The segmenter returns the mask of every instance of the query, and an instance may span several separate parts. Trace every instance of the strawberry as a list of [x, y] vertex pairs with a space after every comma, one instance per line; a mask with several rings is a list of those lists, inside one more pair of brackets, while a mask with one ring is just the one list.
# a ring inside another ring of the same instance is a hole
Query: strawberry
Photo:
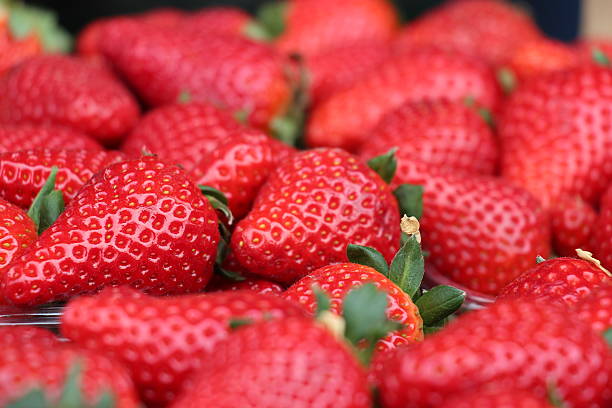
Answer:
[[[27, 327], [2, 327], [0, 331], [0, 345], [3, 351], [0, 360], [0, 403], [4, 407], [20, 406], [25, 407], [39, 407], [52, 406], [56, 403], [63, 406], [103, 406], [102, 402], [111, 398], [117, 408], [135, 408], [139, 406], [134, 387], [126, 369], [116, 362], [96, 353], [82, 350], [72, 344], [60, 342], [52, 333], [39, 328]], [[45, 399], [53, 403], [48, 405], [44, 403]]]
[[19, 258], [25, 251], [37, 238], [37, 228], [34, 223], [23, 210], [8, 202], [0, 199], [0, 275], [2, 275], [15, 259]]
[[552, 73], [525, 84], [512, 94], [499, 121], [499, 134], [502, 144], [502, 175], [511, 182], [527, 189], [540, 199], [546, 209], [564, 195], [576, 195], [590, 203], [594, 203], [606, 187], [612, 171], [609, 154], [612, 141], [612, 117], [608, 113], [612, 108], [612, 69], [598, 66], [584, 65], [574, 69]]
[[606, 285], [593, 290], [588, 296], [581, 298], [575, 306], [575, 309], [579, 318], [590, 325], [596, 331], [602, 333], [609, 332], [612, 327], [612, 285]]
[[587, 39], [581, 39], [575, 46], [576, 50], [579, 54], [581, 60], [588, 63], [593, 61], [593, 59], [600, 60], [602, 55], [609, 60], [612, 59], [612, 43], [609, 39], [597, 38], [591, 38]]
[[459, 51], [483, 58], [489, 63], [498, 65], [502, 63], [522, 44], [539, 39], [541, 35], [534, 22], [525, 14], [504, 1], [494, 0], [463, 0], [450, 2], [432, 11], [406, 26], [399, 35], [396, 46], [400, 49], [406, 49], [425, 46], [437, 46]]
[[202, 290], [210, 278], [219, 240], [217, 216], [212, 206], [183, 171], [176, 166], [166, 164], [153, 157], [145, 157], [111, 165], [90, 179], [50, 228], [46, 230], [19, 260], [13, 264], [2, 280], [2, 291], [9, 302], [18, 305], [37, 305], [53, 301], [64, 300], [76, 294], [99, 291], [103, 286], [128, 284], [156, 295], [186, 293]]
[[406, 183], [423, 186], [423, 215], [420, 219], [424, 250], [429, 252], [428, 262], [443, 275], [468, 288], [486, 294], [495, 294], [510, 281], [530, 267], [537, 255], [549, 256], [549, 222], [546, 214], [533, 196], [523, 189], [511, 185], [503, 180], [491, 177], [457, 172], [451, 169], [438, 168], [415, 160], [399, 160], [394, 184]]
[[36, 35], [30, 35], [22, 39], [12, 41], [8, 44], [0, 44], [0, 77], [7, 72], [14, 66], [34, 56], [36, 56], [42, 53], [42, 45]]
[[62, 191], [65, 203], [69, 203], [76, 195], [84, 184], [98, 171], [114, 163], [125, 160], [125, 155], [118, 152], [108, 151], [32, 149], [9, 153], [0, 153], [0, 196], [6, 200], [25, 208], [29, 207], [37, 194], [49, 176], [52, 166], [58, 167], [57, 188]]
[[350, 88], [334, 95], [313, 109], [306, 132], [306, 143], [311, 146], [329, 146], [340, 147], [353, 151], [359, 149], [384, 114], [398, 107], [404, 102], [444, 98], [454, 101], [471, 97], [484, 107], [495, 108], [501, 95], [495, 76], [490, 68], [481, 61], [459, 54], [430, 49], [423, 49], [392, 58], [357, 82]]
[[571, 256], [575, 254], [575, 249], [589, 247], [589, 240], [595, 227], [595, 222], [597, 218], [597, 214], [593, 208], [579, 197], [575, 196], [562, 196], [556, 200], [550, 210], [551, 228], [554, 249], [557, 254], [563, 256]]
[[163, 406], [173, 401], [185, 382], [209, 363], [208, 353], [216, 351], [217, 344], [229, 336], [231, 319], [267, 320], [273, 318], [304, 316], [304, 311], [297, 305], [276, 296], [258, 294], [247, 291], [238, 291], [159, 298], [148, 296], [129, 288], [113, 288], [91, 297], [80, 297], [69, 302], [62, 316], [61, 333], [74, 342], [89, 349], [102, 351], [124, 363], [130, 370], [141, 396], [146, 403], [158, 406]]
[[0, 121], [4, 123], [31, 123], [64, 125], [83, 132], [106, 144], [116, 143], [126, 133], [131, 129], [138, 119], [139, 111], [137, 103], [125, 88], [105, 70], [73, 57], [54, 55], [31, 58], [0, 79]]
[[283, 27], [276, 41], [276, 47], [284, 53], [297, 53], [310, 57], [347, 44], [356, 44], [369, 41], [378, 41], [389, 42], [397, 31], [398, 25], [398, 15], [388, 0], [337, 0], [332, 3], [325, 0], [290, 0], [277, 5], [279, 15], [275, 22]]
[[229, 291], [250, 291], [261, 294], [280, 295], [284, 290], [284, 288], [278, 284], [267, 280], [255, 278], [247, 277], [241, 280], [232, 280], [218, 275], [214, 275], [210, 283], [206, 288], [208, 292]]
[[28, 124], [18, 125], [10, 125], [0, 124], [0, 152], [12, 152], [20, 150], [36, 149], [44, 145], [47, 149], [70, 149], [101, 150], [102, 148], [98, 143], [88, 136], [80, 132], [65, 127], [46, 125], [32, 125]]
[[560, 398], [570, 406], [578, 408], [594, 407], [603, 408], [612, 404], [612, 355], [603, 339], [563, 307], [544, 305], [529, 300], [513, 300], [495, 303], [487, 308], [469, 313], [458, 318], [445, 329], [424, 342], [409, 348], [398, 348], [394, 355], [388, 358], [377, 379], [383, 406], [388, 408], [403, 407], [431, 407], [452, 396], [482, 387], [530, 391], [537, 397], [546, 398], [548, 388], [554, 386]]
[[518, 390], [496, 389], [488, 390], [484, 389], [465, 393], [447, 399], [441, 404], [435, 405], [439, 408], [554, 408], [546, 399], [539, 397], [528, 391]]
[[378, 175], [355, 157], [339, 149], [315, 149], [296, 154], [276, 168], [261, 189], [251, 210], [245, 218], [237, 224], [231, 242], [231, 248], [239, 263], [252, 274], [277, 281], [291, 283], [320, 267], [336, 262], [346, 261], [346, 246], [351, 243], [369, 246], [381, 251], [385, 259], [390, 260], [398, 249], [399, 239], [399, 214], [397, 204], [389, 188]]
[[579, 259], [563, 257], [543, 261], [529, 270], [524, 272], [503, 288], [497, 298], [502, 299], [518, 297], [528, 297], [532, 299], [543, 299], [547, 302], [561, 302], [570, 306], [574, 305], [597, 288], [601, 286], [612, 284], [612, 274], [601, 267], [597, 261], [590, 257], [589, 253], [581, 250], [577, 250], [579, 256], [585, 259]]
[[104, 54], [147, 104], [154, 106], [176, 102], [180, 94], [188, 93], [193, 101], [207, 101], [234, 111], [245, 111], [249, 123], [262, 128], [267, 128], [275, 118], [284, 114], [289, 106], [291, 90], [285, 70], [287, 61], [267, 45], [232, 35], [194, 35], [186, 29], [154, 27], [134, 21], [122, 21], [102, 32], [102, 50]]
[[250, 15], [239, 8], [231, 7], [209, 7], [190, 13], [182, 22], [183, 27], [187, 29], [194, 30], [195, 35], [221, 34], [234, 35], [240, 35], [247, 34], [252, 23], [252, 19]]
[[604, 267], [609, 269], [612, 268], [612, 186], [609, 186], [606, 190], [601, 199], [600, 206], [600, 212], [593, 225], [592, 231], [589, 242], [590, 242], [590, 248], [596, 257], [600, 260]]
[[461, 103], [444, 100], [408, 102], [384, 116], [369, 134], [369, 138], [374, 143], [366, 143], [361, 150], [361, 156], [369, 159], [384, 153], [394, 147], [400, 148], [396, 154], [399, 160], [417, 160], [437, 166], [443, 166], [467, 172], [493, 174], [495, 170], [498, 154], [497, 143], [491, 130], [477, 112]]

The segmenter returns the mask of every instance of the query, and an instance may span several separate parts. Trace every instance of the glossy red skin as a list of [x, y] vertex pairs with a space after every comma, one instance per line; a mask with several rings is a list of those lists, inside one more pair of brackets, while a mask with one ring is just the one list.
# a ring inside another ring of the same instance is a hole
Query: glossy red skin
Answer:
[[468, 107], [462, 102], [452, 102], [445, 100], [409, 102], [386, 114], [370, 133], [369, 138], [371, 142], [363, 145], [360, 154], [363, 158], [368, 159], [385, 153], [394, 147], [400, 148], [396, 155], [403, 160], [417, 160], [437, 166], [443, 166], [466, 172], [484, 174], [493, 174], [497, 166], [498, 148], [494, 135], [490, 128], [474, 109]]
[[274, 295], [279, 295], [284, 292], [284, 288], [278, 284], [267, 280], [249, 277], [245, 277], [245, 279], [240, 281], [231, 280], [222, 276], [214, 275], [210, 283], [206, 288], [208, 292], [239, 291], [248, 290], [259, 294]]
[[551, 225], [551, 229], [553, 241], [553, 246], [555, 253], [561, 256], [576, 256], [576, 248], [586, 249], [590, 250], [589, 240], [595, 227], [595, 223], [597, 218], [597, 214], [593, 208], [579, 197], [563, 196], [556, 200], [550, 210]]
[[273, 318], [285, 318], [291, 316], [305, 316], [304, 310], [296, 304], [271, 295], [263, 295], [248, 291], [190, 295], [171, 297], [154, 298], [128, 288], [112, 288], [92, 297], [81, 297], [69, 302], [62, 317], [61, 330], [63, 335], [76, 343], [89, 349], [102, 351], [125, 364], [128, 368], [144, 402], [153, 406], [165, 406], [176, 398], [186, 381], [209, 364], [209, 353], [215, 353], [218, 343], [228, 337], [231, 331], [229, 325], [232, 319], [248, 318], [257, 321]]
[[257, 131], [253, 132], [247, 130], [223, 140], [218, 140], [216, 145], [201, 154], [200, 160], [191, 172], [192, 177], [196, 184], [209, 186], [217, 189], [224, 193], [227, 198], [230, 209], [236, 219], [241, 219], [248, 213], [258, 192], [278, 163], [270, 137]]
[[127, 157], [122, 152], [110, 151], [32, 149], [33, 150], [23, 150], [11, 153], [0, 153], [0, 197], [23, 208], [29, 208], [38, 193], [49, 177], [52, 166], [56, 166], [58, 170], [55, 188], [63, 192], [65, 205], [69, 203], [76, 195], [80, 189], [95, 173], [112, 164], [125, 160]]
[[569, 306], [573, 306], [595, 289], [604, 285], [612, 284], [612, 277], [592, 263], [581, 259], [562, 257], [545, 261], [524, 272], [503, 288], [498, 296], [498, 300], [519, 297], [524, 297], [532, 299], [541, 299], [564, 303]]
[[102, 148], [96, 141], [85, 134], [65, 127], [46, 125], [33, 125], [29, 124], [17, 125], [12, 125], [0, 124], [0, 152], [11, 152], [30, 149], [36, 149], [42, 146], [48, 149], [72, 149], [95, 150], [102, 150]]
[[1, 288], [8, 301], [16, 305], [33, 306], [53, 301], [65, 300], [77, 294], [97, 292], [105, 286], [129, 285], [155, 295], [180, 294], [201, 291], [210, 278], [219, 240], [217, 215], [208, 201], [183, 171], [176, 166], [167, 164], [149, 156], [112, 165], [97, 174], [88, 182], [51, 227], [47, 229], [19, 260], [14, 263], [3, 278]]
[[398, 49], [406, 49], [425, 46], [438, 46], [467, 53], [482, 58], [495, 65], [501, 64], [522, 44], [541, 37], [539, 30], [531, 18], [504, 1], [486, 0], [465, 0], [451, 2], [428, 13], [417, 20], [405, 26], [398, 36], [396, 43]]
[[332, 96], [314, 109], [308, 123], [306, 134], [306, 141], [309, 146], [326, 146], [339, 147], [352, 151], [358, 150], [368, 138], [371, 131], [386, 113], [409, 101], [444, 98], [454, 101], [462, 101], [469, 96], [485, 107], [495, 109], [500, 97], [500, 91], [493, 71], [484, 62], [460, 54], [431, 49], [421, 49], [392, 58], [368, 74], [348, 89]]
[[232, 236], [231, 247], [238, 262], [253, 275], [280, 282], [291, 283], [320, 267], [336, 262], [346, 262], [346, 246], [351, 243], [372, 247], [381, 252], [387, 261], [391, 261], [399, 246], [400, 235], [398, 206], [390, 188], [378, 175], [355, 157], [338, 149], [315, 149], [297, 153], [274, 170], [260, 191], [252, 208], [246, 218], [239, 222]]
[[606, 285], [593, 290], [591, 294], [583, 298], [575, 305], [575, 309], [579, 318], [590, 325], [594, 331], [601, 333], [612, 327], [612, 285]]
[[537, 397], [530, 392], [521, 390], [494, 389], [492, 390], [480, 389], [473, 391], [464, 393], [446, 400], [441, 404], [437, 405], [438, 408], [554, 408], [545, 398]]
[[290, 101], [290, 86], [285, 74], [286, 60], [268, 45], [237, 36], [216, 34], [204, 35], [194, 35], [190, 30], [177, 28], [167, 29], [149, 26], [132, 21], [124, 21], [103, 32], [103, 53], [148, 105], [156, 106], [176, 102], [181, 93], [188, 92], [192, 101], [208, 101], [216, 105], [225, 107], [234, 112], [244, 110], [248, 112], [248, 122], [258, 127], [266, 128], [274, 117], [284, 114]]
[[252, 20], [251, 16], [240, 8], [232, 7], [208, 7], [188, 14], [182, 23], [184, 28], [195, 30], [193, 34], [202, 35], [214, 34], [243, 35], [248, 25]]
[[442, 401], [459, 393], [484, 387], [523, 390], [533, 392], [536, 397], [546, 398], [550, 382], [554, 381], [560, 397], [570, 406], [577, 408], [605, 408], [612, 402], [612, 356], [604, 339], [565, 308], [524, 300], [514, 300], [495, 303], [487, 308], [463, 315], [442, 331], [423, 342], [410, 348], [398, 349], [394, 356], [388, 359], [378, 379], [382, 405], [388, 408], [410, 407], [421, 408], [436, 406]]
[[524, 82], [545, 74], [572, 68], [579, 64], [580, 60], [577, 52], [567, 44], [545, 38], [541, 38], [522, 44], [516, 48], [509, 58], [506, 64], [512, 71], [520, 82]]
[[259, 323], [239, 329], [225, 341], [217, 345], [208, 358], [208, 364], [198, 375], [194, 382], [171, 407], [176, 408], [208, 407], [225, 408], [235, 407], [248, 408], [275, 407], [364, 408], [370, 408], [372, 403], [365, 371], [345, 344], [338, 340], [325, 328], [310, 319], [302, 318], [286, 318], [280, 320]]
[[0, 275], [4, 273], [14, 259], [19, 258], [25, 251], [38, 237], [36, 225], [22, 209], [4, 200], [0, 199]]
[[63, 125], [85, 133], [105, 144], [113, 144], [120, 140], [137, 122], [139, 115], [139, 108], [136, 101], [125, 87], [106, 70], [74, 57], [55, 55], [46, 55], [32, 58], [17, 67], [0, 79], [0, 94], [4, 96], [0, 100], [0, 122], [17, 124], [26, 123]]
[[331, 303], [330, 310], [335, 313], [341, 315], [344, 296], [351, 290], [366, 283], [371, 283], [388, 294], [387, 299], [388, 303], [387, 314], [388, 318], [401, 323], [404, 327], [400, 330], [391, 333], [379, 341], [377, 345], [377, 351], [386, 351], [402, 345], [418, 342], [423, 340], [422, 320], [418, 309], [409, 296], [405, 293], [395, 284], [379, 272], [370, 267], [351, 263], [337, 263], [318, 269], [296, 282], [283, 293], [284, 298], [297, 302], [305, 306], [308, 311], [314, 314], [317, 307], [317, 302], [312, 287], [317, 287], [329, 296]]
[[548, 258], [550, 234], [548, 218], [536, 199], [529, 193], [498, 178], [461, 173], [450, 169], [442, 169], [412, 160], [399, 160], [394, 185], [406, 183], [424, 186], [423, 213], [420, 223], [424, 250], [429, 252], [428, 262], [441, 273], [458, 283], [478, 292], [486, 294], [496, 294], [510, 281], [533, 265], [537, 254]]
[[310, 84], [310, 91], [309, 95], [311, 106], [315, 106], [335, 93], [349, 88], [356, 82], [378, 66], [391, 56], [391, 50], [389, 44], [384, 41], [363, 41], [332, 48], [327, 51], [310, 56], [304, 61], [309, 74]]
[[110, 391], [114, 395], [117, 408], [137, 408], [139, 404], [133, 384], [127, 371], [121, 364], [104, 356], [83, 350], [72, 344], [60, 342], [51, 332], [39, 328], [20, 326], [0, 327], [0, 345], [3, 351], [0, 358], [0, 405], [5, 406], [11, 401], [18, 399], [34, 388], [42, 386], [46, 396], [57, 404], [69, 370], [77, 363], [82, 365], [81, 377], [82, 385], [81, 389], [87, 402], [92, 404], [96, 403], [103, 394]]
[[590, 245], [589, 250], [593, 252], [594, 256], [601, 261], [602, 265], [608, 269], [612, 268], [612, 186], [609, 186], [601, 199], [600, 212], [594, 224], [590, 240]]
[[577, 195], [589, 203], [594, 203], [606, 187], [612, 172], [611, 156], [612, 140], [612, 70], [603, 67], [584, 65], [571, 70], [552, 73], [525, 84], [512, 94], [499, 121], [499, 134], [502, 145], [502, 175], [510, 181], [531, 191], [548, 208], [563, 195]]
[[288, 2], [285, 18], [285, 30], [276, 42], [276, 47], [284, 53], [298, 53], [308, 57], [322, 53], [337, 47], [369, 41], [376, 41], [389, 42], [395, 34], [399, 26], [399, 20], [396, 12], [388, 0], [337, 0], [331, 3], [326, 0], [293, 0]]

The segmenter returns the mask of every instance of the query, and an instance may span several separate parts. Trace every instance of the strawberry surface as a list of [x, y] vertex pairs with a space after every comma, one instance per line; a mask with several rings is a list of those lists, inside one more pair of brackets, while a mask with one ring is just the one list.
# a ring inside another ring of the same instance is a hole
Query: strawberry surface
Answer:
[[443, 403], [438, 405], [438, 408], [553, 408], [553, 406], [544, 398], [534, 396], [531, 392], [520, 390], [495, 389], [489, 390], [479, 390], [469, 392], [447, 399]]
[[595, 257], [601, 261], [603, 266], [609, 269], [612, 268], [612, 187], [608, 187], [601, 199], [600, 206], [600, 212], [593, 225], [592, 233], [589, 240], [590, 247]]
[[510, 56], [506, 64], [510, 68], [517, 78], [519, 82], [524, 82], [544, 74], [569, 69], [574, 67], [579, 64], [579, 57], [577, 52], [571, 47], [564, 43], [543, 38], [527, 42], [518, 46]]
[[12, 125], [0, 124], [0, 152], [13, 152], [21, 150], [36, 149], [44, 145], [48, 149], [72, 149], [95, 150], [102, 150], [102, 148], [95, 140], [83, 133], [65, 127], [48, 125], [31, 125], [27, 124], [19, 125]]
[[4, 200], [0, 199], [0, 274], [4, 274], [5, 270], [9, 267], [14, 260], [19, 258], [26, 250], [37, 238], [37, 228], [35, 224], [23, 210]]
[[612, 327], [612, 283], [595, 289], [587, 296], [580, 299], [575, 306], [575, 309], [580, 319], [590, 325], [593, 330], [602, 333]]
[[556, 254], [563, 256], [574, 256], [576, 248], [590, 248], [589, 241], [594, 230], [597, 214], [591, 206], [579, 197], [573, 196], [562, 196], [553, 204], [550, 210], [551, 228], [554, 249]]

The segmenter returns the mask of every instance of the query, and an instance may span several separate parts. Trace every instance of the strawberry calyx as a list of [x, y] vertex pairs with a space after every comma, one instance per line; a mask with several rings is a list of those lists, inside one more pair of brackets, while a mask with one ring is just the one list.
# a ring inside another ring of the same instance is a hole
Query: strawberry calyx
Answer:
[[82, 375], [82, 366], [79, 361], [71, 366], [67, 375], [59, 400], [55, 403], [49, 401], [44, 391], [40, 388], [34, 388], [28, 392], [19, 399], [7, 404], [6, 408], [77, 408], [114, 408], [116, 405], [116, 398], [111, 392], [103, 392], [95, 404], [87, 404], [81, 391]]
[[397, 162], [396, 153], [399, 147], [394, 147], [390, 149], [390, 150], [383, 154], [375, 157], [367, 161], [367, 165], [373, 170], [388, 184], [392, 181], [394, 176], [397, 169]]
[[63, 193], [59, 190], [55, 190], [55, 185], [58, 168], [54, 165], [47, 180], [33, 201], [27, 213], [37, 227], [37, 231], [39, 235], [53, 224], [55, 221], [64, 210], [64, 204]]
[[265, 40], [270, 41], [280, 36], [285, 30], [285, 19], [288, 5], [287, 2], [279, 1], [272, 1], [263, 4], [258, 10], [256, 14], [256, 19], [245, 27], [244, 33], [249, 37], [256, 40]]
[[603, 334], [602, 334], [609, 347], [612, 349], [612, 327], [610, 327], [604, 331]]
[[198, 185], [198, 187], [202, 193], [208, 200], [214, 209], [218, 211], [224, 215], [227, 221], [227, 225], [232, 225], [234, 221], [233, 215], [228, 205], [228, 201], [224, 194], [219, 190], [209, 186], [202, 185]]

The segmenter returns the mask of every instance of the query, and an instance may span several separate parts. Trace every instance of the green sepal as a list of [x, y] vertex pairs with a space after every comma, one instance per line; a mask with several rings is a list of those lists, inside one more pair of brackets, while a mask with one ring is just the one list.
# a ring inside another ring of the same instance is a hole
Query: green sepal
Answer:
[[405, 242], [395, 256], [391, 264], [389, 278], [407, 294], [412, 298], [420, 287], [424, 274], [424, 260], [421, 249], [420, 244], [414, 235], [407, 238]]
[[109, 392], [104, 392], [96, 404], [95, 404], [94, 408], [112, 408], [116, 407], [116, 400], [113, 394]]
[[285, 22], [286, 10], [288, 5], [286, 2], [278, 1], [272, 1], [263, 4], [258, 10], [256, 16], [259, 27], [258, 29], [265, 38], [269, 40], [276, 38], [282, 34], [285, 30]]
[[463, 303], [466, 295], [464, 291], [458, 289], [450, 286], [439, 285], [424, 293], [415, 303], [419, 310], [424, 326], [439, 326], [439, 322], [446, 318], [458, 310]]
[[424, 187], [420, 185], [402, 184], [396, 188], [393, 192], [397, 200], [401, 215], [413, 216], [418, 219], [422, 218], [423, 208], [423, 199]]
[[235, 330], [242, 327], [254, 324], [254, 320], [250, 318], [232, 318], [228, 323], [230, 330]]
[[8, 404], [7, 404], [5, 408], [43, 408], [48, 406], [46, 399], [46, 396], [42, 389], [36, 388], [30, 391], [23, 396], [16, 400]]
[[397, 169], [397, 160], [395, 154], [399, 148], [395, 147], [387, 152], [379, 156], [373, 158], [367, 161], [368, 166], [373, 170], [388, 184], [392, 181], [394, 176]]
[[229, 225], [233, 223], [234, 219], [233, 215], [230, 210], [228, 206], [228, 201], [225, 195], [219, 190], [209, 186], [202, 185], [198, 185], [199, 188], [202, 194], [207, 198], [214, 209], [222, 213], [226, 218]]
[[331, 309], [331, 301], [329, 296], [322, 290], [318, 286], [314, 286], [312, 289], [315, 296], [316, 302], [316, 307], [315, 316], [321, 315], [322, 313]]
[[27, 214], [33, 221], [37, 227], [38, 234], [40, 234], [52, 225], [59, 216], [64, 211], [64, 203], [62, 191], [55, 190], [55, 184], [58, 168], [53, 165], [47, 180], [35, 198]]
[[389, 276], [389, 268], [386, 261], [381, 253], [375, 249], [361, 245], [349, 244], [347, 247], [347, 257], [350, 262], [371, 267], [382, 274], [387, 277]]
[[398, 330], [403, 327], [400, 323], [387, 319], [386, 311], [388, 304], [387, 293], [376, 288], [374, 284], [368, 283], [355, 288], [348, 292], [343, 301], [343, 317], [346, 324], [345, 337], [355, 346], [363, 346], [365, 342], [365, 349], [359, 348], [359, 357], [365, 365], [369, 364], [377, 342], [390, 332]]
[[271, 33], [269, 33], [264, 25], [257, 21], [253, 20], [245, 25], [242, 32], [245, 36], [253, 40], [267, 42], [273, 39]]
[[536, 258], [536, 264], [539, 264], [546, 261], [546, 259], [539, 255], [537, 255]]
[[548, 402], [554, 407], [563, 408], [567, 406], [564, 401], [554, 381], [549, 381], [547, 384], [547, 392]]
[[443, 330], [446, 325], [448, 319], [444, 319], [438, 324], [431, 326], [424, 326], [423, 328], [423, 332], [425, 336], [430, 336], [435, 334], [442, 330]]
[[497, 71], [497, 79], [500, 86], [505, 93], [508, 94], [512, 93], [516, 89], [517, 85], [517, 81], [516, 77], [514, 73], [511, 69], [507, 68], [502, 68]]
[[61, 394], [58, 406], [64, 408], [81, 408], [83, 405], [83, 396], [80, 388], [82, 372], [82, 364], [79, 361], [71, 366]]
[[609, 347], [612, 349], [612, 327], [607, 328], [602, 334]]
[[611, 67], [612, 65], [609, 57], [600, 49], [596, 47], [593, 47], [591, 52], [593, 61], [597, 64], [601, 66], [607, 67]]

